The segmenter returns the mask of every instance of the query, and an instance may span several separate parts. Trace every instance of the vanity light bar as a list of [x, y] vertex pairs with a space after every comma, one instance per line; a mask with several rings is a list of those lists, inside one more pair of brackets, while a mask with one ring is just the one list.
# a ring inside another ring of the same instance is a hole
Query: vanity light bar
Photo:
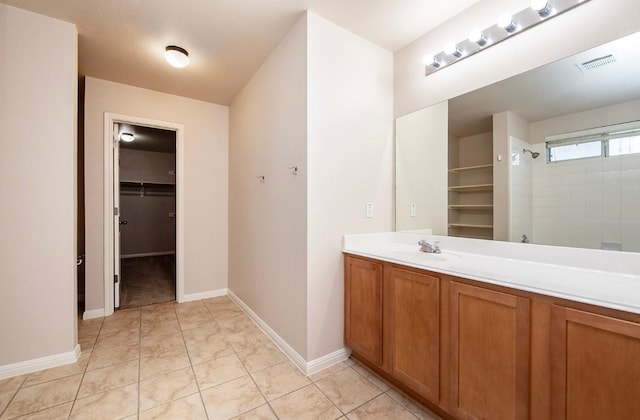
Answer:
[[424, 57], [423, 61], [425, 68], [425, 76], [447, 67], [466, 58], [478, 52], [486, 49], [543, 22], [572, 9], [591, 0], [531, 0], [531, 6], [513, 15], [505, 14], [501, 15], [496, 24], [482, 31], [477, 29], [471, 31], [468, 38], [456, 44], [448, 44], [443, 51], [434, 55], [429, 54]]

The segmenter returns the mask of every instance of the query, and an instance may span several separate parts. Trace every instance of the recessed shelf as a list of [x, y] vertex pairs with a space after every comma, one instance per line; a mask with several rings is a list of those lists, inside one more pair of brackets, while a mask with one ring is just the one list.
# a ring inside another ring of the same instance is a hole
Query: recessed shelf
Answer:
[[448, 171], [452, 173], [457, 173], [469, 171], [493, 168], [493, 164], [487, 164], [485, 165], [480, 165], [465, 167], [453, 168]]
[[471, 224], [455, 223], [451, 223], [447, 225], [450, 227], [457, 228], [468, 228], [487, 229], [493, 229], [493, 225], [487, 225]]
[[448, 205], [449, 209], [454, 210], [491, 210], [493, 209], [493, 205], [471, 204], [473, 205]]
[[454, 186], [448, 187], [449, 191], [456, 192], [467, 192], [488, 191], [492, 191], [493, 189], [493, 184], [478, 184], [476, 185], [472, 185]]

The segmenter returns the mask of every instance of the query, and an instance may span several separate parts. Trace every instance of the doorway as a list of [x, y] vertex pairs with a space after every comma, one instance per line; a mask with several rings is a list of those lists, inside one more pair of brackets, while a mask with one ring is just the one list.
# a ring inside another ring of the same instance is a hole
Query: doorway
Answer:
[[176, 299], [175, 264], [176, 238], [176, 197], [175, 193], [176, 181], [176, 131], [121, 123], [116, 126], [119, 142], [119, 185], [120, 281], [119, 296], [114, 300], [119, 303], [119, 310], [172, 301]]
[[182, 301], [184, 293], [183, 280], [184, 267], [183, 262], [184, 226], [183, 211], [183, 126], [179, 124], [105, 113], [104, 150], [105, 161], [104, 254], [105, 316], [111, 315], [116, 308], [122, 309], [173, 300]]

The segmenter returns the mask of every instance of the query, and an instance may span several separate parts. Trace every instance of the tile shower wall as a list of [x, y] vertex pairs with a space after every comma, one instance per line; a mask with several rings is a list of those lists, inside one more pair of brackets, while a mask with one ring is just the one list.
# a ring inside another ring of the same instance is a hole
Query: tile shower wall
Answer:
[[640, 154], [614, 157], [584, 159], [548, 164], [544, 160], [545, 153], [544, 144], [535, 144], [533, 150], [541, 153], [540, 157], [533, 162], [532, 173], [532, 213], [533, 234], [536, 243], [554, 245], [600, 249], [617, 249], [635, 252], [640, 251]]

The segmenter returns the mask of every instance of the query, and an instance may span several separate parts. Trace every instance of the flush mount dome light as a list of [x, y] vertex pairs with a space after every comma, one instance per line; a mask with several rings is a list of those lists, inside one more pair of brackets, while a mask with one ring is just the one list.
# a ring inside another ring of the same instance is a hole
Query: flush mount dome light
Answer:
[[129, 143], [129, 142], [133, 142], [135, 139], [135, 135], [131, 133], [125, 132], [121, 133], [120, 133], [119, 137], [121, 141]]
[[179, 68], [183, 68], [187, 66], [190, 62], [187, 51], [180, 47], [171, 45], [166, 47], [164, 55], [165, 59], [168, 63], [174, 67]]

